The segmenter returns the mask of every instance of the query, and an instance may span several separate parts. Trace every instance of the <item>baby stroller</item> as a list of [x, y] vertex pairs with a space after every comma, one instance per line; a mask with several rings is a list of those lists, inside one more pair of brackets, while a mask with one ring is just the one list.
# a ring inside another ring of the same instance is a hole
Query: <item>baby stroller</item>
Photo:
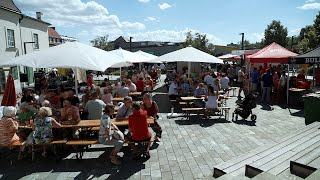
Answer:
[[242, 102], [237, 104], [238, 106], [233, 113], [232, 117], [232, 121], [237, 121], [238, 119], [238, 115], [244, 119], [247, 119], [251, 114], [251, 119], [252, 121], [256, 121], [257, 117], [255, 114], [252, 114], [252, 109], [256, 107], [256, 99], [258, 95], [257, 93], [249, 93]]

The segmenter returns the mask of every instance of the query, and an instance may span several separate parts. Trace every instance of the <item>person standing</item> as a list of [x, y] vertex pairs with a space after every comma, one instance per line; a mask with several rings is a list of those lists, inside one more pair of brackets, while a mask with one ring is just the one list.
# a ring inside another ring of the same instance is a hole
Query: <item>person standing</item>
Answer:
[[254, 67], [253, 71], [250, 75], [251, 81], [251, 92], [256, 92], [257, 90], [258, 82], [259, 78], [259, 74], [256, 67]]
[[271, 70], [269, 69], [267, 69], [265, 73], [262, 76], [263, 87], [262, 102], [265, 103], [269, 104], [270, 102], [270, 97], [271, 89], [273, 82], [273, 78], [271, 74]]
[[240, 100], [241, 96], [241, 92], [243, 91], [243, 85], [245, 84], [243, 84], [245, 72], [245, 68], [244, 66], [238, 71], [237, 75], [238, 75], [237, 83], [238, 82], [239, 89], [238, 93], [238, 97]]

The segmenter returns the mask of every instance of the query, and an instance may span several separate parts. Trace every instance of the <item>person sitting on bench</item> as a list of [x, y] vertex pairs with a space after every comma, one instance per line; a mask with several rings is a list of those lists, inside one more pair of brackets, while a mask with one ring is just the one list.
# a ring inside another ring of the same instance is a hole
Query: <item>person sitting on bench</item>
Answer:
[[[201, 82], [195, 90], [194, 95], [195, 97], [199, 97], [199, 98], [206, 95], [206, 91], [204, 87], [204, 84], [202, 83]], [[196, 99], [198, 100], [193, 100], [193, 103], [198, 107], [205, 107], [205, 101], [202, 99]]]
[[113, 130], [116, 131], [120, 131], [117, 126], [112, 123], [110, 117], [113, 115], [114, 111], [114, 105], [110, 104], [106, 105], [104, 113], [105, 114], [101, 117], [100, 126], [99, 137], [99, 141], [101, 144], [108, 145], [113, 145], [115, 146], [110, 155], [111, 161], [113, 164], [120, 165], [121, 163], [117, 158], [117, 153], [119, 152], [123, 145], [124, 141], [124, 139], [118, 139], [115, 137], [111, 135], [111, 127], [113, 127]]
[[129, 131], [131, 135], [131, 137], [129, 137], [130, 141], [135, 142], [133, 143], [129, 143], [130, 146], [133, 150], [134, 159], [135, 159], [139, 158], [141, 154], [139, 153], [137, 148], [134, 143], [146, 142], [147, 143], [147, 147], [145, 152], [143, 153], [146, 157], [148, 159], [150, 158], [149, 149], [150, 149], [150, 145], [151, 135], [148, 128], [147, 113], [146, 111], [141, 109], [139, 105], [135, 103], [135, 104], [132, 105], [133, 114], [129, 116]]

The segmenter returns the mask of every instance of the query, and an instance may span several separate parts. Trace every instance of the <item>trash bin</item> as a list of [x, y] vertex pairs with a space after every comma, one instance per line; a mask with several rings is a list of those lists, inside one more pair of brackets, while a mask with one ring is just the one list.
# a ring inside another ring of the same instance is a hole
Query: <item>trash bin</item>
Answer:
[[320, 121], [320, 109], [319, 111], [320, 103], [320, 94], [316, 93], [312, 93], [303, 96], [304, 101], [304, 105], [305, 123], [307, 125], [317, 121]]

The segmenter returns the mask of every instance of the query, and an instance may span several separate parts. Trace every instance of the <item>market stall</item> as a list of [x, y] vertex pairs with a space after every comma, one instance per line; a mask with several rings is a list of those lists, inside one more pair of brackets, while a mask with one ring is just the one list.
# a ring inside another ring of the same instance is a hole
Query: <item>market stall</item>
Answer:
[[[318, 48], [297, 56], [290, 59], [289, 63], [292, 64], [304, 64], [313, 65], [313, 86], [316, 87], [320, 85], [320, 66], [319, 68], [320, 60], [320, 45]], [[318, 108], [320, 105], [320, 99], [319, 97], [320, 91], [315, 88], [314, 89], [314, 93], [307, 94], [304, 98], [304, 106], [309, 108], [305, 108], [305, 124], [309, 124], [315, 121], [319, 121], [318, 117], [320, 116], [320, 110], [319, 112]], [[317, 66], [316, 68], [314, 67]]]
[[[250, 66], [255, 63], [263, 63], [265, 67], [266, 66], [269, 64], [276, 63], [282, 63], [287, 64], [290, 58], [293, 57], [297, 56], [298, 54], [295, 53], [290, 51], [278, 44], [274, 42], [273, 43], [265, 47], [259, 51], [254, 54], [251, 55], [245, 58], [249, 62], [249, 66]], [[289, 87], [289, 83], [287, 83], [287, 103], [289, 103], [289, 91], [288, 93]], [[288, 71], [289, 73], [289, 68]]]

